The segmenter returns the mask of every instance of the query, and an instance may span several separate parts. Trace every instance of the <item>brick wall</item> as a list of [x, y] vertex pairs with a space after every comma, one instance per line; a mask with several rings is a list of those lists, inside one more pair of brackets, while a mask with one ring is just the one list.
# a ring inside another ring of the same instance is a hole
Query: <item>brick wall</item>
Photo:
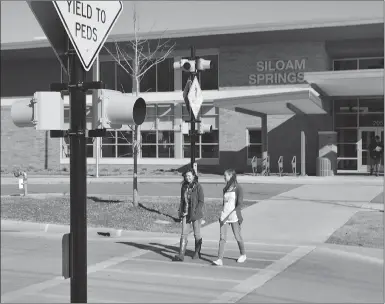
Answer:
[[[249, 86], [249, 74], [256, 73], [256, 62], [260, 60], [279, 59], [290, 60], [306, 58], [306, 71], [320, 71], [329, 69], [330, 63], [323, 43], [298, 43], [286, 44], [274, 44], [220, 47], [219, 76], [220, 87], [231, 86]], [[60, 153], [59, 139], [46, 138], [45, 132], [38, 132], [31, 128], [25, 128], [21, 129], [14, 126], [11, 120], [9, 108], [2, 108], [1, 119], [2, 124], [1, 135], [2, 170], [10, 170], [14, 167], [44, 169], [47, 162], [48, 169], [56, 169], [68, 167], [64, 165], [60, 166], [59, 151]], [[316, 144], [317, 140], [315, 135], [318, 130], [331, 130], [331, 118], [325, 115], [321, 117], [268, 116], [269, 146], [273, 171], [278, 156], [283, 154], [289, 162], [293, 154], [299, 155], [300, 130], [305, 130], [308, 136], [308, 171], [311, 172], [315, 166]], [[261, 122], [260, 118], [221, 109], [219, 118], [220, 166], [199, 166], [200, 170], [218, 172], [224, 168], [230, 166], [240, 171], [251, 170], [247, 167], [246, 156], [246, 128], [251, 127], [261, 127]], [[48, 89], [50, 83], [60, 80], [60, 70], [56, 59], [43, 62], [37, 59], [32, 61], [8, 62], [2, 63], [2, 77], [1, 82], [2, 96], [31, 96], [35, 91]], [[164, 169], [181, 169], [178, 165], [172, 166], [146, 165], [147, 170]], [[107, 165], [100, 168], [106, 173], [114, 173], [120, 166]], [[93, 170], [94, 166], [89, 165], [89, 172]], [[290, 169], [286, 166], [285, 171]]]
[[48, 136], [46, 136], [46, 131], [37, 131], [33, 128], [18, 128], [13, 124], [10, 113], [10, 107], [1, 107], [1, 171], [11, 171], [15, 168], [20, 168], [29, 170], [40, 169], [59, 169], [60, 165], [59, 154], [60, 150], [59, 143], [59, 139], [52, 139]]
[[[243, 86], [249, 86], [249, 75], [257, 73], [256, 66], [257, 61], [270, 60], [306, 60], [305, 71], [322, 71], [329, 70], [331, 65], [330, 59], [326, 52], [324, 43], [316, 42], [317, 43], [268, 44], [243, 47], [236, 46], [220, 48], [219, 69], [219, 75], [220, 87]], [[318, 141], [317, 134], [318, 130], [332, 130], [332, 119], [330, 115], [312, 115], [304, 117], [291, 115], [268, 115], [268, 141], [272, 172], [277, 172], [277, 163], [279, 156], [283, 155], [285, 163], [284, 169], [285, 173], [291, 171], [290, 161], [295, 154], [298, 162], [297, 171], [300, 167], [300, 131], [305, 131], [308, 140], [307, 145], [307, 170], [309, 174], [315, 174], [315, 160], [317, 153], [317, 145]], [[246, 129], [252, 127], [261, 128], [261, 119], [229, 110], [220, 109], [220, 168], [233, 167], [239, 171], [252, 171], [247, 164], [246, 135]]]

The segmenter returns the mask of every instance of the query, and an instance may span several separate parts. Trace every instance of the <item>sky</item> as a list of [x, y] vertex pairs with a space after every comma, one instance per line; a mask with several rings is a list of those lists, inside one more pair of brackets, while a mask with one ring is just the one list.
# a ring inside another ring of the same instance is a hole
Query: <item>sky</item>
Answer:
[[[344, 22], [352, 24], [357, 23], [369, 23], [383, 21], [384, 7], [384, 1], [195, 1], [141, 1], [135, 3], [139, 19], [139, 31], [144, 35], [151, 33], [156, 36], [165, 32], [170, 37], [197, 35], [204, 33], [215, 33], [221, 31], [230, 31], [230, 28], [242, 28], [250, 31], [319, 26]], [[25, 1], [1, 1], [1, 44], [43, 40], [44, 34]], [[132, 13], [134, 1], [123, 1], [123, 11], [111, 33], [111, 37], [126, 36], [133, 33]]]

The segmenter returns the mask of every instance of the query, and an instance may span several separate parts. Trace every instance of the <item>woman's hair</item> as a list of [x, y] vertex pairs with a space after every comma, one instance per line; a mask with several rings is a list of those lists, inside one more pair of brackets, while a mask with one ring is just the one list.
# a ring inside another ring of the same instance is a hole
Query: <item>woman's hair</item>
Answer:
[[193, 184], [196, 185], [194, 184], [198, 183], [198, 177], [194, 169], [192, 168], [187, 169], [182, 175], [183, 177], [182, 185], [183, 185], [187, 184], [186, 177], [187, 173], [191, 172], [193, 176]]
[[230, 180], [226, 183], [226, 185], [223, 190], [224, 193], [227, 192], [227, 191], [230, 187], [235, 186], [238, 184], [237, 180], [236, 171], [233, 169], [228, 169], [223, 173], [227, 174], [231, 176]]

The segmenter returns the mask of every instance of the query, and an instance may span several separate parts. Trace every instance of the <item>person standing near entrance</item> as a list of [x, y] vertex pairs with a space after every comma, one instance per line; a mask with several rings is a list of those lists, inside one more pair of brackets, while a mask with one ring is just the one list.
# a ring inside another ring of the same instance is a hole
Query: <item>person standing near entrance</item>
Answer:
[[197, 175], [193, 169], [190, 169], [183, 174], [184, 179], [182, 183], [180, 205], [178, 212], [182, 222], [182, 229], [180, 241], [180, 248], [179, 255], [174, 256], [174, 261], [184, 261], [185, 253], [188, 241], [188, 235], [192, 226], [194, 232], [195, 242], [195, 251], [192, 258], [196, 259], [201, 257], [200, 253], [202, 245], [202, 238], [200, 234], [201, 223], [203, 216], [204, 194], [202, 186], [199, 184]]
[[370, 158], [371, 162], [370, 167], [370, 175], [372, 175], [374, 170], [377, 177], [379, 174], [379, 170], [383, 153], [384, 146], [382, 142], [381, 141], [379, 136], [375, 136], [375, 138], [372, 138], [371, 142], [369, 146]]
[[222, 266], [223, 262], [224, 252], [227, 235], [228, 226], [231, 226], [232, 230], [240, 251], [240, 256], [237, 261], [238, 263], [242, 263], [246, 261], [246, 255], [244, 243], [241, 233], [241, 227], [243, 220], [241, 209], [243, 202], [243, 190], [237, 181], [236, 172], [232, 169], [227, 169], [224, 174], [224, 178], [226, 182], [226, 185], [223, 190], [223, 209], [219, 218], [220, 228], [220, 237], [218, 253], [218, 259], [212, 262], [218, 266]]

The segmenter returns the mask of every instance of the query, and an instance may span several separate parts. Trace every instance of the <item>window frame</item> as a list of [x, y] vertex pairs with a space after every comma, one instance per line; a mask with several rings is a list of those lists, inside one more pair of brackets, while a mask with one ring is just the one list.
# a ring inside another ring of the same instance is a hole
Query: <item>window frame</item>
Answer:
[[333, 71], [349, 71], [347, 70], [336, 70], [335, 67], [335, 62], [351, 61], [355, 60], [356, 61], [357, 69], [352, 70], [350, 71], [360, 70], [360, 60], [380, 59], [384, 60], [384, 57], [379, 56], [375, 56], [373, 57], [350, 57], [334, 59], [332, 61], [332, 67]]
[[[204, 119], [205, 117], [209, 118], [213, 118], [214, 117], [216, 121], [216, 125], [213, 125], [213, 130], [218, 132], [218, 142], [216, 143], [203, 143], [202, 140], [202, 136], [199, 136], [199, 140], [194, 144], [200, 148], [198, 149], [199, 153], [199, 157], [196, 156], [197, 159], [218, 159], [219, 157], [219, 108], [214, 106], [215, 105], [211, 102], [204, 102], [202, 105], [198, 115], [198, 120], [201, 120], [203, 124], [204, 123]], [[214, 157], [207, 158], [202, 157], [202, 146], [216, 146], [218, 147], [217, 152], [218, 154]], [[190, 142], [186, 143], [185, 140], [185, 134], [183, 134], [182, 139], [182, 159], [186, 159], [190, 158], [190, 156], [186, 157], [185, 154], [185, 146], [189, 148], [191, 144]], [[213, 107], [215, 110], [215, 114], [202, 115], [202, 109], [204, 106]], [[190, 116], [183, 113], [187, 113], [186, 106], [184, 103], [182, 106], [182, 122], [185, 123], [186, 119], [189, 120]], [[196, 124], [196, 127], [199, 128], [199, 124]]]
[[[248, 161], [252, 160], [253, 156], [250, 157], [249, 152], [249, 147], [254, 146], [258, 146], [262, 147], [262, 128], [260, 127], [247, 127], [246, 130], [246, 143], [247, 159]], [[259, 131], [261, 134], [261, 142], [259, 143], [250, 143], [250, 131]]]

